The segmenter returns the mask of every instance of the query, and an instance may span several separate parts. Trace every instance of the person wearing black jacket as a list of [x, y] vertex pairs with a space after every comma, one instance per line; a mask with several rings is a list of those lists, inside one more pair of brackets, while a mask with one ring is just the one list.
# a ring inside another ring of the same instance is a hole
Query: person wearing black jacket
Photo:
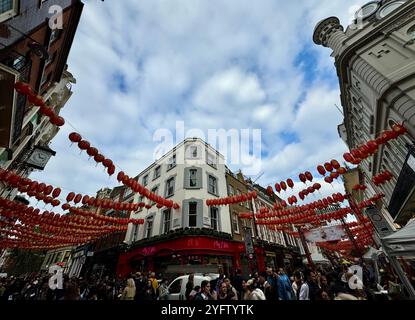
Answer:
[[242, 298], [243, 287], [242, 286], [243, 278], [241, 274], [241, 270], [239, 269], [238, 268], [232, 282], [234, 287], [238, 293], [238, 300], [241, 300]]
[[188, 281], [186, 285], [186, 289], [185, 294], [186, 300], [190, 300], [189, 298], [190, 294], [192, 291], [194, 287], [194, 274], [190, 274], [188, 277]]

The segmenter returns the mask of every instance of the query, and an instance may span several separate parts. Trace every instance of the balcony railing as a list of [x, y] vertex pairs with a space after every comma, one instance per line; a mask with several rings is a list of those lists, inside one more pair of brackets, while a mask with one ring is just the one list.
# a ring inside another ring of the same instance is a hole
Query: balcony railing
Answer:
[[0, 51], [0, 63], [1, 63], [15, 70], [19, 73], [19, 80], [25, 82], [29, 80], [30, 73], [32, 64], [31, 60], [27, 58], [19, 53], [13, 50], [7, 50], [5, 49]]

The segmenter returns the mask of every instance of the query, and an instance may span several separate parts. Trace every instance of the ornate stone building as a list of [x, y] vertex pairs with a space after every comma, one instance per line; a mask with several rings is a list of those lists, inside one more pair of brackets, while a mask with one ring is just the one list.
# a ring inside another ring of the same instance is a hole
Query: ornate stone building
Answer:
[[[385, 193], [383, 212], [391, 225], [395, 222], [404, 225], [415, 211], [415, 154], [412, 147], [415, 134], [415, 1], [371, 1], [356, 12], [355, 21], [344, 30], [336, 17], [327, 18], [318, 23], [314, 31], [313, 39], [316, 44], [331, 48], [339, 79], [344, 117], [344, 121], [339, 127], [339, 133], [350, 149], [377, 137], [383, 130], [388, 129], [395, 123], [404, 123], [408, 130], [408, 134], [383, 145], [375, 155], [363, 161], [360, 166], [368, 187], [367, 196], [380, 192]], [[371, 181], [373, 176], [384, 170], [390, 170], [395, 178], [380, 187], [374, 186]]]

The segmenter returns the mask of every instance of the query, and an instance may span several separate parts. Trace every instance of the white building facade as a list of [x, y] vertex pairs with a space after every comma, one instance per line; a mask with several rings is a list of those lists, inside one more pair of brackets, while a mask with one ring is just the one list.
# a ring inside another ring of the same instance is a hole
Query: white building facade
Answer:
[[[210, 228], [216, 231], [232, 234], [229, 210], [228, 206], [218, 207], [209, 207], [205, 204], [207, 199], [227, 197], [227, 188], [225, 174], [225, 161], [222, 155], [202, 140], [197, 138], [185, 140], [138, 175], [138, 182], [153, 192], [180, 205], [180, 209], [157, 208], [154, 204], [151, 209], [142, 208], [138, 211], [131, 214], [131, 218], [145, 220], [144, 225], [129, 226], [125, 242], [130, 243], [160, 235], [179, 228]], [[136, 193], [134, 202], [150, 204], [150, 200], [144, 199]]]
[[[332, 17], [325, 19], [318, 23], [315, 29], [313, 39], [316, 44], [331, 48], [339, 79], [344, 117], [344, 123], [339, 126], [339, 134], [351, 150], [380, 136], [384, 130], [390, 130], [394, 123], [403, 123], [409, 133], [379, 147], [379, 151], [374, 155], [364, 160], [359, 166], [364, 175], [364, 182], [368, 186], [365, 199], [379, 192], [385, 193], [383, 212], [392, 227], [394, 222], [405, 224], [411, 217], [415, 209], [415, 152], [413, 139], [415, 130], [415, 1], [384, 1], [370, 1], [356, 12], [356, 21], [345, 30], [341, 25], [338, 18]], [[372, 183], [372, 178], [384, 170], [388, 170], [394, 175], [393, 179], [378, 187]]]

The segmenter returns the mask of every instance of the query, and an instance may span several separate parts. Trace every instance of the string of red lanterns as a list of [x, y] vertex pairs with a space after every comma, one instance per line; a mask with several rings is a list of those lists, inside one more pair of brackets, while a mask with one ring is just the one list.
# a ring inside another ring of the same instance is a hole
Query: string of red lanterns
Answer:
[[384, 171], [382, 171], [377, 175], [372, 178], [372, 182], [377, 186], [378, 186], [385, 183], [385, 182], [390, 181], [393, 177], [393, 176], [390, 171], [386, 170]]
[[257, 193], [255, 191], [245, 194], [237, 195], [229, 197], [214, 199], [210, 199], [206, 200], [206, 205], [209, 206], [220, 206], [233, 204], [246, 202], [246, 201], [254, 199], [258, 198], [257, 197]]
[[400, 135], [404, 135], [408, 130], [402, 124], [393, 124], [391, 130], [386, 130], [379, 136], [375, 140], [371, 140], [364, 144], [358, 147], [343, 155], [344, 160], [350, 163], [357, 165], [363, 160], [376, 153], [379, 147], [380, 146], [387, 143], [391, 140], [397, 139]]
[[52, 107], [47, 106], [42, 96], [41, 96], [34, 92], [33, 88], [29, 84], [21, 82], [16, 82], [14, 86], [15, 90], [19, 93], [26, 96], [31, 104], [39, 107], [39, 112], [49, 118], [50, 122], [58, 127], [64, 126], [65, 122], [64, 118], [56, 114]]

